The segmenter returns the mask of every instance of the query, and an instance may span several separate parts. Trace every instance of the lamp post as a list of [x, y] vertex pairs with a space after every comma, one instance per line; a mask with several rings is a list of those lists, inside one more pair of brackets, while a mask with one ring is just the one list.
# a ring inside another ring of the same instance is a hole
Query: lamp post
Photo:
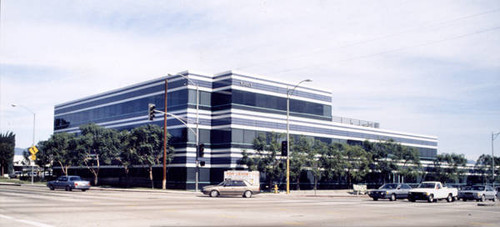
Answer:
[[290, 185], [290, 149], [289, 149], [291, 145], [290, 140], [289, 130], [290, 124], [289, 124], [290, 104], [290, 97], [298, 86], [302, 83], [305, 82], [312, 82], [312, 80], [308, 79], [306, 79], [301, 81], [291, 89], [287, 88], [287, 153], [286, 162], [287, 160], [286, 167], [286, 194], [288, 194], [291, 192], [289, 191]]
[[[11, 104], [12, 107], [20, 107], [24, 109], [33, 114], [33, 127], [32, 142], [32, 146], [36, 145], [35, 144], [35, 124], [36, 116], [35, 112], [34, 112], [28, 108], [24, 106], [15, 104]], [[31, 170], [31, 184], [33, 184], [34, 180], [33, 168], [34, 164], [34, 160], [32, 160], [31, 162], [30, 160]]]
[[[196, 86], [196, 131], [195, 135], [196, 153], [196, 159], [195, 163], [196, 167], [195, 180], [195, 191], [198, 192], [199, 176], [199, 156], [198, 152], [199, 140], [199, 85], [189, 78], [181, 74], [176, 74], [187, 80], [192, 84]], [[169, 76], [173, 76], [171, 75], [169, 74]]]
[[491, 138], [492, 142], [491, 146], [492, 144], [492, 182], [494, 187], [495, 179], [495, 162], [494, 157], [495, 159], [494, 152], [494, 141], [500, 134], [500, 132], [494, 133], [496, 132], [492, 132], [492, 136]]

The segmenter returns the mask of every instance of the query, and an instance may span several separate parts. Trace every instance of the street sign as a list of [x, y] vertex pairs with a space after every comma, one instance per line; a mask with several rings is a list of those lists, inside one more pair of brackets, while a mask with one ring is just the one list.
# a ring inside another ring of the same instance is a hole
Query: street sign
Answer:
[[29, 148], [29, 152], [33, 155], [34, 155], [39, 151], [36, 146], [33, 146]]
[[30, 154], [30, 159], [34, 161], [36, 160], [36, 155], [32, 154], [31, 156]]

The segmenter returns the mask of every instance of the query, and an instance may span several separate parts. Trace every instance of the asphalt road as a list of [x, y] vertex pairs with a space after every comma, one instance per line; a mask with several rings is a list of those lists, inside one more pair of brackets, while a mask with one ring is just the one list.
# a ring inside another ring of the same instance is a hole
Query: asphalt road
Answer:
[[420, 202], [414, 203], [403, 200], [392, 202], [382, 200], [374, 201], [365, 196], [332, 196], [324, 195], [317, 197], [304, 195], [264, 194], [257, 195], [249, 199], [237, 197], [212, 198], [191, 192], [185, 192], [92, 190], [84, 192], [78, 191], [67, 192], [62, 190], [51, 191], [45, 187], [0, 185], [0, 226], [41, 226], [166, 226], [426, 226], [500, 226], [500, 204], [486, 203], [494, 206], [480, 206], [475, 202], [457, 202], [449, 203], [442, 201], [435, 203]]

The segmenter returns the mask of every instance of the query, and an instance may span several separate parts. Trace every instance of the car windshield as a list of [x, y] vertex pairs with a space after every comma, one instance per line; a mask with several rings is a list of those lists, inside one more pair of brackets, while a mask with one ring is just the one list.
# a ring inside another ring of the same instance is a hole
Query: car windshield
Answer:
[[462, 190], [472, 190], [472, 187], [470, 186], [465, 186], [465, 188], [464, 186]]
[[435, 183], [423, 183], [419, 185], [418, 188], [433, 188], [435, 187]]
[[82, 179], [78, 176], [74, 177], [70, 177], [70, 181], [79, 181]]
[[482, 191], [486, 188], [483, 186], [474, 186], [473, 185], [472, 190]]
[[398, 185], [396, 184], [386, 184], [382, 185], [379, 189], [396, 189]]

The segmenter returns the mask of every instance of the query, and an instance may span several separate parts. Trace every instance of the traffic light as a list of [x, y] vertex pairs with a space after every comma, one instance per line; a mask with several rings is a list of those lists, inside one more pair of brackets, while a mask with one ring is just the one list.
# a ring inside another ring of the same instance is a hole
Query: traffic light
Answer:
[[203, 144], [199, 144], [198, 147], [198, 157], [203, 157], [204, 155], [204, 146], [206, 146], [202, 143]]
[[148, 110], [149, 120], [152, 120], [150, 121], [154, 120], [155, 116], [155, 111], [156, 107], [155, 104], [148, 104]]
[[287, 141], [282, 141], [281, 148], [281, 155], [283, 156], [287, 156], [288, 152], [287, 151], [288, 144]]

